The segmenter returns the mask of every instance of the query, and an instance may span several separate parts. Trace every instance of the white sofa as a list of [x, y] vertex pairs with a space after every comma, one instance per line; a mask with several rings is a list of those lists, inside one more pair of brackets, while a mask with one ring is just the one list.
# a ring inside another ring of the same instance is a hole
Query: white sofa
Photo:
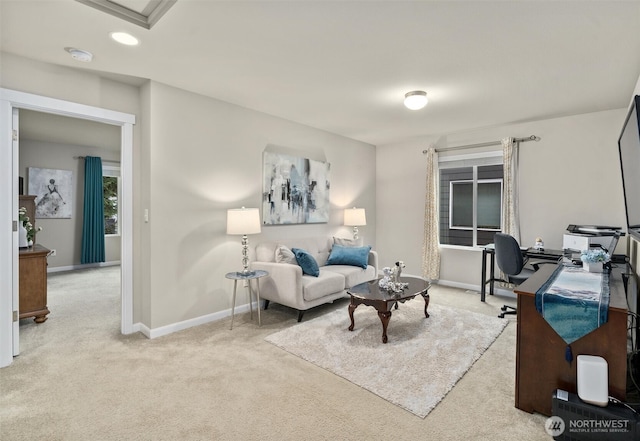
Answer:
[[[321, 304], [332, 302], [336, 299], [346, 295], [346, 289], [358, 284], [376, 279], [378, 275], [378, 254], [371, 249], [368, 253], [368, 260], [365, 268], [351, 265], [326, 265], [334, 244], [347, 247], [358, 246], [353, 240], [328, 237], [316, 237], [303, 239], [287, 239], [275, 242], [269, 242], [261, 243], [256, 246], [256, 257], [251, 267], [256, 270], [264, 270], [269, 272], [268, 276], [260, 280], [260, 297], [265, 300], [265, 309], [267, 309], [270, 301], [278, 303], [298, 310], [298, 323], [301, 319], [305, 311]], [[319, 267], [319, 273], [317, 277], [305, 274], [294, 258], [292, 263], [282, 262], [282, 246], [284, 250], [296, 248], [305, 250], [314, 258]]]

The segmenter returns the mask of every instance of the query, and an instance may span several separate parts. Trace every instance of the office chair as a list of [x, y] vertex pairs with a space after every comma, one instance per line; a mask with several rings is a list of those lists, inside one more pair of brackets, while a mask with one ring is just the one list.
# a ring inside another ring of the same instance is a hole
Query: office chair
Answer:
[[[539, 267], [538, 263], [532, 265], [535, 269], [523, 268], [529, 259], [524, 257], [521, 249], [518, 243], [514, 237], [503, 233], [496, 233], [494, 237], [495, 255], [496, 262], [498, 267], [506, 277], [504, 281], [515, 285], [519, 285], [537, 271]], [[508, 305], [504, 305], [500, 308], [503, 312], [497, 317], [503, 318], [507, 314], [517, 314], [517, 308]]]

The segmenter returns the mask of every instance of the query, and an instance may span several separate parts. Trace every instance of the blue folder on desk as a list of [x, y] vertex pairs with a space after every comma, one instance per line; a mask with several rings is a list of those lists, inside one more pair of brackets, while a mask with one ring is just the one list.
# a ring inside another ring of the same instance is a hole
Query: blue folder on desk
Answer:
[[610, 295], [609, 288], [609, 272], [597, 273], [586, 272], [580, 267], [576, 267], [559, 265], [547, 282], [536, 292], [535, 301], [537, 309], [549, 324], [564, 340], [568, 345], [607, 322]]

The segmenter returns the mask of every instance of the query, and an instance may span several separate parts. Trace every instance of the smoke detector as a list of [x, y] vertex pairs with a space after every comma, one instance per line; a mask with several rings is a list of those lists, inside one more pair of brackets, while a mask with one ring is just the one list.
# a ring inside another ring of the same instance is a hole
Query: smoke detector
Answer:
[[75, 48], [69, 47], [65, 48], [65, 50], [70, 54], [72, 58], [78, 61], [85, 62], [91, 62], [93, 57], [93, 54], [87, 51]]

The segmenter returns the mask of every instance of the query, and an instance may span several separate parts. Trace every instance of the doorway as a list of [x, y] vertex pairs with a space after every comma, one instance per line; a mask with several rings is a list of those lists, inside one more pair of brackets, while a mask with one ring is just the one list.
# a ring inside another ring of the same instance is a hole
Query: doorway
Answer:
[[6, 89], [0, 89], [0, 132], [7, 135], [0, 138], [0, 199], [0, 224], [11, 228], [0, 228], [0, 367], [8, 366], [18, 352], [17, 348], [19, 332], [16, 307], [18, 298], [17, 275], [18, 246], [17, 233], [14, 229], [17, 216], [18, 175], [19, 109], [25, 109], [109, 124], [119, 126], [121, 135], [120, 157], [122, 178], [121, 225], [121, 292], [122, 300], [121, 323], [121, 333], [126, 334], [134, 333], [133, 318], [133, 276], [132, 272], [133, 248], [132, 232], [133, 228], [133, 181], [132, 177], [133, 161], [133, 125], [135, 121], [134, 115]]
[[[121, 239], [118, 222], [120, 205], [119, 201], [121, 144], [120, 127], [108, 124], [25, 109], [20, 109], [18, 113], [19, 135], [18, 150], [19, 154], [18, 171], [22, 183], [20, 195], [36, 195], [36, 202], [44, 201], [42, 188], [33, 176], [38, 173], [68, 174], [69, 178], [60, 194], [62, 212], [53, 214], [46, 210], [34, 210], [35, 215], [32, 222], [39, 230], [36, 243], [50, 253], [46, 259], [48, 275], [46, 279], [47, 291], [46, 307], [56, 322], [73, 316], [77, 319], [92, 309], [84, 310], [91, 303], [102, 303], [97, 299], [89, 300], [88, 294], [100, 291], [104, 298], [119, 299], [107, 314], [113, 320], [115, 312], [120, 320], [120, 267]], [[103, 166], [103, 180], [114, 195], [115, 203], [110, 204], [112, 223], [105, 227], [104, 245], [105, 253], [104, 263], [81, 265], [83, 234], [84, 188], [84, 160], [86, 156], [101, 157]], [[22, 353], [33, 344], [34, 335], [48, 340], [53, 325], [40, 324], [30, 316], [22, 318], [25, 311], [23, 287], [20, 281], [19, 286], [20, 308], [19, 349]], [[63, 282], [77, 280], [79, 274], [92, 275], [96, 278], [95, 289], [88, 291], [75, 302], [67, 303], [61, 299], [72, 298], [73, 284]], [[20, 250], [19, 268], [22, 279], [24, 271], [22, 265], [33, 260], [22, 259], [25, 250]], [[95, 267], [117, 266], [117, 284], [113, 277], [115, 268], [102, 271]], [[104, 332], [113, 331], [113, 323], [97, 321], [93, 324], [102, 324], [109, 327]], [[81, 303], [84, 296], [88, 299], [86, 304]], [[106, 271], [111, 277], [100, 276]], [[44, 285], [33, 282], [35, 288]], [[24, 196], [27, 202], [31, 196]]]

